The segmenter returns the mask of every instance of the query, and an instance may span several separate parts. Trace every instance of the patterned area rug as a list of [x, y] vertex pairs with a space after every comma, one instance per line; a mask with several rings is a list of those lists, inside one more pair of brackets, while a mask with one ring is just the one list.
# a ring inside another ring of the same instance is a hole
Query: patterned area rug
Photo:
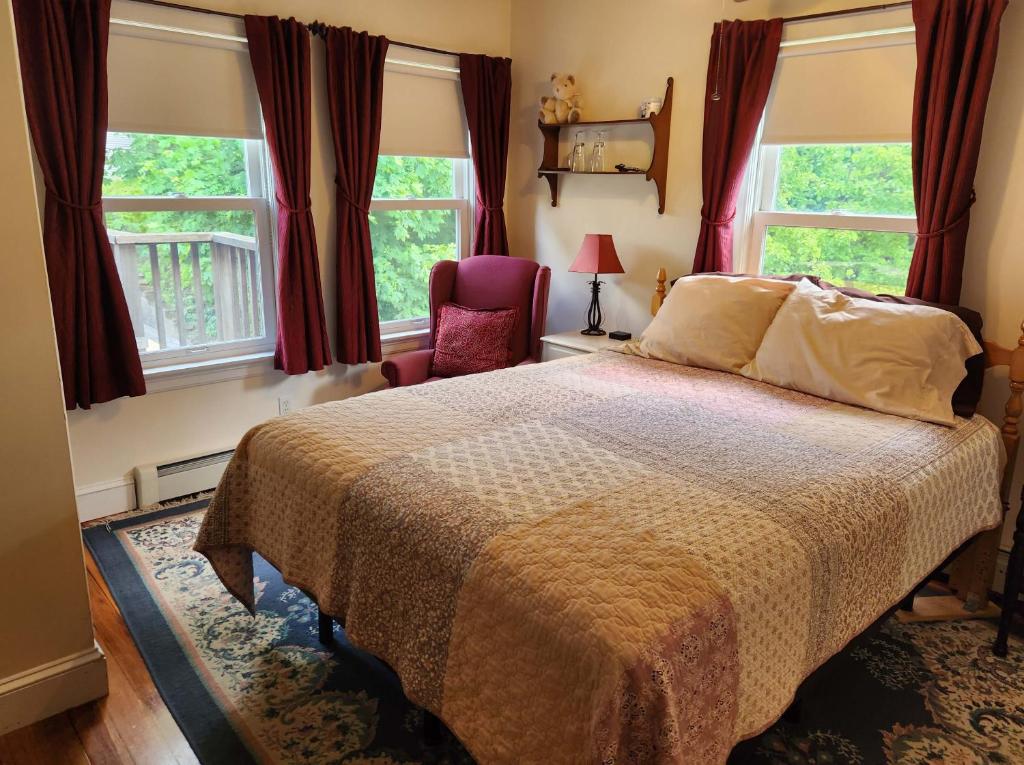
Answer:
[[[421, 739], [422, 712], [407, 701], [394, 674], [379, 661], [349, 644], [340, 629], [332, 651], [318, 644], [315, 606], [257, 555], [255, 563], [258, 616], [254, 619], [224, 590], [204, 558], [191, 549], [207, 500], [87, 529], [84, 537], [103, 573], [163, 697], [201, 761], [209, 765], [224, 763], [325, 763], [379, 765], [423, 762], [454, 765], [473, 762], [450, 733], [428, 748]], [[810, 764], [1024, 763], [1024, 645], [1015, 639], [1008, 659], [996, 659], [990, 652], [995, 626], [985, 622], [902, 625], [891, 620], [877, 634], [860, 637], [815, 674], [815, 689], [805, 698], [800, 724], [783, 722], [735, 749], [729, 763]]]

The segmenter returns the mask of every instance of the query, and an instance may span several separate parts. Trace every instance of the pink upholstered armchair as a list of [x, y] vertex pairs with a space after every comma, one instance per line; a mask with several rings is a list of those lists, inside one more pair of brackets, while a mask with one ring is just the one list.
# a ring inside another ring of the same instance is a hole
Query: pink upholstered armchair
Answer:
[[399, 354], [383, 362], [381, 371], [391, 387], [407, 386], [440, 379], [431, 375], [438, 313], [443, 303], [452, 302], [469, 308], [486, 309], [518, 307], [520, 319], [512, 335], [510, 365], [540, 362], [541, 352], [540, 339], [544, 332], [551, 270], [530, 260], [505, 256], [477, 255], [461, 261], [440, 261], [432, 267], [429, 284], [430, 330], [428, 348]]

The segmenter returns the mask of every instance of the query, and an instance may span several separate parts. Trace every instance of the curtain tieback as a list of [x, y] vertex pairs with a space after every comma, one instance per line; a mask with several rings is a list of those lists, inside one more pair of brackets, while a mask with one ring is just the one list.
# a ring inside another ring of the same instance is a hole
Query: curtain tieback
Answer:
[[339, 194], [344, 201], [351, 206], [364, 213], [365, 214], [369, 214], [370, 210], [369, 210], [368, 206], [364, 206], [358, 203], [344, 192], [339, 192]]
[[360, 204], [355, 200], [342, 188], [340, 180], [336, 175], [335, 184], [338, 190], [338, 194], [346, 203], [367, 215], [370, 213], [369, 207]]
[[488, 212], [492, 212], [501, 211], [503, 212], [503, 205], [492, 206], [486, 205], [479, 205], [482, 209]]
[[920, 239], [928, 239], [944, 235], [949, 232], [957, 228], [964, 223], [972, 207], [976, 201], [976, 192], [972, 189], [967, 205], [962, 212], [953, 222], [938, 230], [929, 232], [923, 232], [919, 231], [916, 236]]
[[292, 207], [285, 202], [277, 195], [276, 200], [278, 207], [290, 214], [302, 214], [311, 212], [311, 201], [308, 197], [305, 201], [305, 205], [300, 207]]
[[730, 216], [720, 220], [712, 220], [705, 216], [703, 212], [701, 214], [701, 220], [706, 224], [712, 227], [720, 227], [730, 225], [734, 220], [737, 213], [735, 209]]
[[98, 201], [85, 204], [77, 204], [66, 199], [59, 194], [51, 187], [46, 187], [47, 194], [60, 204], [71, 209], [87, 211], [96, 211], [102, 209], [102, 201]]

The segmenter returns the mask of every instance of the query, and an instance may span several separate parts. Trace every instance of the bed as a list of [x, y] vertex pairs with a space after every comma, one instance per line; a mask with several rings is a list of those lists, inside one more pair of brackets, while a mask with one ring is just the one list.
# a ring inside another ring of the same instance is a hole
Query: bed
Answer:
[[[349, 639], [393, 667], [410, 699], [440, 717], [480, 762], [721, 763], [735, 743], [767, 728], [783, 713], [803, 679], [911, 591], [958, 547], [1001, 524], [1005, 434], [979, 415], [949, 428], [848, 406], [720, 372], [606, 352], [371, 394], [310, 408], [263, 423], [244, 436], [210, 506], [195, 548], [208, 557], [225, 586], [252, 611], [256, 608], [251, 555], [255, 550], [315, 600], [322, 612], [344, 620]], [[1011, 356], [1022, 373], [1024, 349]], [[1022, 378], [1010, 403], [1019, 407]]]

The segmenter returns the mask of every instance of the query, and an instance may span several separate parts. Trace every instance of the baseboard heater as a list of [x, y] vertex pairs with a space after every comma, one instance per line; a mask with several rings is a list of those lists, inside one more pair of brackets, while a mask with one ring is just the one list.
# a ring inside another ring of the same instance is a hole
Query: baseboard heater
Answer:
[[214, 453], [205, 453], [167, 462], [141, 465], [134, 468], [134, 480], [138, 508], [208, 490], [215, 488], [235, 450], [227, 450]]

